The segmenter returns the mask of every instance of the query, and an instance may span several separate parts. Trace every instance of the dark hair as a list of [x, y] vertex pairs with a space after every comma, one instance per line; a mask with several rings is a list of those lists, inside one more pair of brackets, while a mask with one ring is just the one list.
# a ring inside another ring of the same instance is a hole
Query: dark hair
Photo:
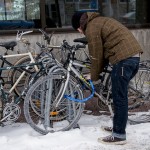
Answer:
[[80, 26], [80, 19], [82, 15], [84, 12], [75, 12], [72, 17], [72, 26], [76, 31]]

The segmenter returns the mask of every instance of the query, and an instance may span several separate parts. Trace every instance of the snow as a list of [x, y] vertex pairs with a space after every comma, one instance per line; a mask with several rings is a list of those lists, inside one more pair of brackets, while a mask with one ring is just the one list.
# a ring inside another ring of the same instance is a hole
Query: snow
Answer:
[[106, 132], [101, 130], [101, 125], [107, 125], [111, 126], [112, 122], [110, 117], [104, 115], [98, 116], [86, 115], [84, 113], [79, 121], [80, 129], [72, 129], [68, 131], [62, 132], [60, 132], [50, 133], [46, 135], [42, 135], [33, 130], [27, 123], [16, 123], [2, 127], [0, 127], [0, 150], [150, 150], [150, 123], [136, 124], [135, 125], [127, 124], [127, 144], [125, 145], [108, 145], [97, 142], [98, 137], [103, 137], [108, 135], [110, 134]]

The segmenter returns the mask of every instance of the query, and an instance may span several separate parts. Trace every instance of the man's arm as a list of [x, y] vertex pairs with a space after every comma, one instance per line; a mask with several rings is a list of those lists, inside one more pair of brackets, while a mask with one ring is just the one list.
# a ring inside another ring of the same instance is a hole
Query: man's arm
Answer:
[[99, 75], [103, 70], [103, 59], [104, 61], [103, 54], [103, 46], [101, 36], [98, 32], [99, 31], [93, 28], [91, 28], [87, 30], [86, 35], [88, 42], [89, 53], [91, 58], [91, 78], [94, 82], [95, 81], [99, 79]]

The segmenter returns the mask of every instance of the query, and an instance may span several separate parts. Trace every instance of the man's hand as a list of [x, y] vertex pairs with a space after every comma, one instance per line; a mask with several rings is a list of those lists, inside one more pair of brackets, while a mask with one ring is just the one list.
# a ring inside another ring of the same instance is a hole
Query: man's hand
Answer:
[[83, 75], [86, 80], [90, 80], [91, 78], [91, 74], [89, 73], [87, 74], [85, 74]]

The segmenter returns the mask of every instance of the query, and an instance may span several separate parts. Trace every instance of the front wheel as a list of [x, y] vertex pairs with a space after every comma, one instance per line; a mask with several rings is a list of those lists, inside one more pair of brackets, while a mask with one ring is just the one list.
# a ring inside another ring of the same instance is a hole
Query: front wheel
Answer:
[[[42, 134], [46, 134], [49, 132], [65, 131], [70, 129], [74, 127], [81, 116], [84, 108], [84, 103], [79, 103], [72, 101], [69, 100], [64, 97], [63, 96], [59, 103], [57, 95], [58, 96], [64, 87], [65, 78], [61, 78], [61, 77], [60, 73], [59, 75], [49, 75], [41, 79], [36, 81], [30, 88], [26, 95], [24, 102], [24, 113], [27, 123], [34, 129], [38, 132]], [[70, 78], [65, 93], [66, 95], [70, 95], [75, 98], [82, 99], [83, 99], [83, 96], [82, 91], [79, 86], [75, 81]]]
[[139, 123], [149, 122], [150, 120], [150, 111], [149, 113], [150, 105], [150, 69], [147, 67], [140, 67], [137, 73], [131, 81], [130, 81], [128, 93], [129, 103], [129, 117], [128, 117], [130, 122]]

